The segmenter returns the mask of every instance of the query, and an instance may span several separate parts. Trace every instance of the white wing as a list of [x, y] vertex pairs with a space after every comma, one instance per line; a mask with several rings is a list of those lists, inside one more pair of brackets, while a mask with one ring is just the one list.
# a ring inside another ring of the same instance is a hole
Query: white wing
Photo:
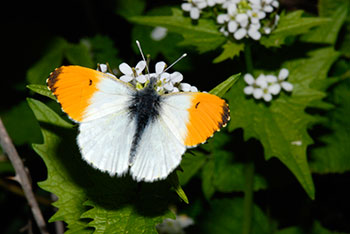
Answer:
[[97, 90], [90, 100], [90, 104], [84, 112], [83, 119], [79, 126], [79, 132], [77, 140], [83, 159], [96, 168], [107, 172], [111, 175], [115, 175], [120, 176], [124, 174], [128, 171], [128, 163], [132, 142], [136, 127], [135, 121], [132, 121], [128, 115], [128, 106], [134, 90], [122, 82], [105, 76], [106, 79], [101, 79], [97, 85]]
[[81, 123], [79, 127], [79, 133], [77, 140], [82, 156], [85, 160], [93, 166], [103, 171], [107, 171], [111, 175], [115, 175], [120, 176], [126, 173], [128, 169], [128, 164], [131, 146], [136, 127], [135, 122], [130, 120], [127, 111], [121, 111], [117, 113], [108, 115], [88, 122]]
[[169, 95], [162, 102], [158, 118], [147, 126], [142, 135], [137, 147], [134, 162], [131, 167], [130, 172], [134, 179], [138, 181], [146, 181], [150, 182], [166, 178], [180, 163], [186, 148], [184, 144], [184, 139], [186, 135], [186, 124], [188, 117], [188, 109], [190, 105], [190, 97], [186, 95]]

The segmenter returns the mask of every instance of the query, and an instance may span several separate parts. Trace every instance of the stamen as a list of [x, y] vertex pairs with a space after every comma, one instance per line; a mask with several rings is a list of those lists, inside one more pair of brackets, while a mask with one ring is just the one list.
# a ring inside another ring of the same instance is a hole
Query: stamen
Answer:
[[146, 68], [149, 76], [150, 76], [149, 67], [148, 69], [148, 64], [143, 53], [140, 43], [137, 39], [136, 42], [136, 43], [141, 55], [143, 60], [146, 64]]
[[174, 62], [163, 71], [164, 72], [165, 72], [173, 66], [183, 58], [187, 56], [187, 53], [185, 53]]

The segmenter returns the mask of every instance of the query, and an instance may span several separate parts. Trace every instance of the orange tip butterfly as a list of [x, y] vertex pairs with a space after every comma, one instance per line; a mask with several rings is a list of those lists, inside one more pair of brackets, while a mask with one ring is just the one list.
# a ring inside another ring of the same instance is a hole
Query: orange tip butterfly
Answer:
[[[143, 89], [138, 90], [130, 84], [124, 82], [112, 75], [80, 66], [62, 66], [53, 71], [47, 80], [47, 85], [56, 97], [62, 108], [74, 122], [79, 123], [79, 133], [77, 137], [77, 142], [83, 159], [96, 168], [102, 171], [107, 172], [112, 176], [121, 176], [129, 172], [134, 180], [150, 182], [164, 179], [180, 164], [182, 156], [188, 147], [193, 147], [204, 142], [229, 121], [229, 108], [224, 100], [214, 95], [200, 92], [180, 92], [161, 95], [154, 89], [159, 77], [149, 77], [149, 82]], [[138, 42], [137, 42], [143, 58], [143, 54]]]

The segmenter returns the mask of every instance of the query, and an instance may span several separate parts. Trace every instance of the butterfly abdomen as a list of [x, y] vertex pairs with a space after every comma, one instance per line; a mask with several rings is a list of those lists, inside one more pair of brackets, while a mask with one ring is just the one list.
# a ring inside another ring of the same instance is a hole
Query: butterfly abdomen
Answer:
[[136, 124], [136, 131], [133, 138], [132, 147], [130, 153], [129, 164], [132, 164], [137, 149], [138, 143], [143, 133], [147, 126], [155, 120], [159, 115], [161, 101], [161, 97], [152, 87], [147, 87], [144, 89], [136, 92], [131, 101], [131, 105], [129, 107], [129, 113], [130, 119], [135, 120]]

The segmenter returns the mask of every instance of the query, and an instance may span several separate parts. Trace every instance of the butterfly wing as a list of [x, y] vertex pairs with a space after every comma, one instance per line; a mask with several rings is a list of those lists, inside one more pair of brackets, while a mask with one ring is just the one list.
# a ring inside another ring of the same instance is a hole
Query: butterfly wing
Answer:
[[119, 80], [113, 76], [91, 69], [79, 66], [62, 66], [51, 73], [49, 78], [46, 80], [49, 88], [57, 98], [64, 112], [66, 112], [71, 119], [76, 122], [84, 122], [96, 119], [119, 111], [126, 107], [131, 95], [137, 91], [131, 86]]
[[147, 126], [142, 136], [135, 154], [135, 160], [131, 167], [130, 171], [134, 179], [138, 181], [144, 180], [149, 182], [167, 177], [169, 173], [175, 169], [180, 163], [182, 155], [188, 147], [193, 147], [204, 142], [229, 121], [229, 108], [225, 101], [217, 96], [206, 93], [195, 93], [185, 92], [176, 94], [162, 95], [161, 109], [158, 118]]
[[77, 140], [82, 156], [86, 161], [102, 171], [106, 171], [112, 175], [116, 174], [121, 175], [127, 172], [128, 168], [128, 161], [133, 135], [135, 131], [135, 123], [128, 116], [128, 106], [131, 97], [136, 91], [132, 87], [110, 75], [91, 69], [78, 66], [64, 66], [55, 70], [50, 76], [47, 81], [49, 87], [55, 95], [63, 110], [74, 121], [80, 123]]

